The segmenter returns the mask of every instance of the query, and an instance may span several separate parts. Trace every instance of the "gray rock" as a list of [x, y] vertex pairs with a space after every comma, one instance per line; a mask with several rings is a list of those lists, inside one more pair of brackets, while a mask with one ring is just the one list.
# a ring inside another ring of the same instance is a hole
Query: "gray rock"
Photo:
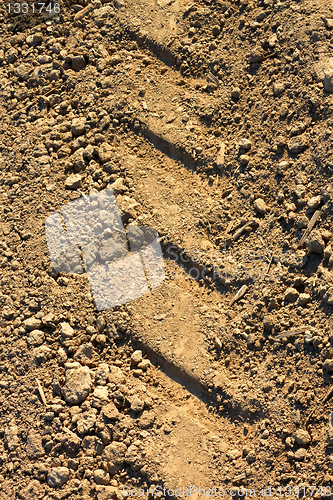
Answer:
[[110, 124], [111, 120], [109, 115], [105, 115], [100, 121], [98, 127], [101, 131], [106, 128]]
[[44, 54], [40, 54], [37, 59], [39, 64], [44, 64], [51, 63], [52, 61], [52, 57], [48, 55]]
[[90, 392], [92, 387], [92, 383], [89, 368], [85, 366], [84, 367], [67, 369], [66, 372], [66, 380], [65, 385], [62, 390], [63, 396], [66, 402], [73, 405], [79, 404], [84, 401]]
[[93, 158], [93, 156], [95, 152], [95, 147], [91, 144], [89, 144], [83, 151], [83, 155], [84, 159], [88, 161], [89, 163]]
[[329, 258], [328, 263], [328, 268], [331, 269], [333, 268], [333, 256], [332, 254]]
[[123, 443], [114, 441], [114, 442], [107, 446], [105, 448], [102, 455], [101, 460], [102, 465], [103, 469], [110, 473], [110, 474], [114, 474], [118, 472], [123, 468], [124, 464], [125, 457], [127, 449], [126, 445]]
[[313, 341], [313, 336], [311, 332], [312, 331], [306, 330], [304, 336], [304, 340], [305, 344], [311, 344]]
[[101, 363], [98, 367], [96, 372], [95, 375], [95, 383], [102, 386], [106, 385], [108, 381], [108, 377], [110, 372], [109, 367], [106, 363]]
[[304, 198], [306, 190], [303, 184], [297, 184], [297, 185], [294, 191], [295, 195], [298, 201], [299, 200], [303, 198]]
[[137, 368], [142, 370], [145, 371], [151, 366], [151, 364], [149, 360], [147, 359], [145, 359], [137, 365]]
[[70, 473], [69, 469], [66, 467], [56, 467], [51, 469], [48, 473], [47, 478], [47, 485], [53, 488], [60, 487], [62, 486], [68, 481]]
[[60, 53], [62, 49], [62, 45], [60, 43], [57, 43], [53, 44], [52, 48], [52, 52], [56, 54], [59, 54]]
[[326, 28], [330, 30], [333, 29], [333, 19], [331, 18], [326, 18], [325, 20], [325, 24]]
[[314, 229], [310, 234], [306, 242], [306, 244], [308, 252], [316, 253], [320, 254], [324, 252], [325, 244], [320, 232], [318, 230]]
[[330, 256], [331, 258], [333, 252], [332, 251], [332, 247], [330, 243], [324, 250], [324, 255], [325, 259], [330, 259]]
[[291, 135], [299, 135], [303, 133], [304, 132], [306, 128], [306, 124], [303, 122], [298, 122], [294, 124], [290, 131]]
[[247, 454], [246, 459], [249, 464], [254, 463], [256, 460], [256, 454], [254, 450], [252, 450]]
[[327, 184], [323, 189], [321, 193], [324, 204], [333, 199], [333, 185], [331, 184]]
[[248, 155], [244, 154], [240, 156], [239, 159], [241, 165], [247, 165], [251, 159], [252, 158]]
[[[107, 64], [107, 60], [105, 59], [98, 59], [96, 63], [96, 70], [100, 72], [101, 72], [106, 68]], [[100, 128], [99, 126], [100, 130], [103, 130]]]
[[82, 56], [76, 56], [72, 58], [71, 66], [73, 71], [79, 71], [85, 68], [86, 64], [85, 58]]
[[[323, 296], [323, 300], [329, 305], [333, 305], [333, 287], [329, 287], [326, 291]], [[330, 265], [330, 260], [329, 263]]]
[[293, 154], [297, 154], [301, 152], [307, 148], [308, 146], [309, 139], [309, 135], [307, 134], [301, 134], [303, 135], [296, 136], [291, 138], [288, 142], [288, 147], [289, 151]]
[[123, 61], [123, 58], [121, 54], [117, 53], [118, 54], [114, 54], [109, 60], [109, 65], [113, 66], [117, 65]]
[[66, 179], [65, 183], [65, 187], [68, 189], [77, 189], [81, 187], [82, 185], [82, 181], [83, 179], [81, 175], [77, 174], [72, 174]]
[[40, 434], [33, 430], [28, 433], [27, 439], [26, 450], [27, 454], [30, 459], [34, 458], [38, 458], [44, 455], [44, 449], [42, 445], [42, 439]]
[[305, 448], [299, 448], [299, 449], [295, 451], [294, 455], [294, 459], [299, 461], [299, 462], [305, 459], [306, 455], [306, 451]]

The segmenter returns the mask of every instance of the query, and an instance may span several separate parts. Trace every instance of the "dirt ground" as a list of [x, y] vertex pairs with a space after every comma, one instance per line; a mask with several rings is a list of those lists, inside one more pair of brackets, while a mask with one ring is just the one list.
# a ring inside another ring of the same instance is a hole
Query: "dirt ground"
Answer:
[[[46, 4], [1, 2], [0, 7], [0, 356], [0, 500], [68, 499], [72, 500], [141, 498], [226, 497], [243, 500], [252, 497], [333, 498], [333, 334], [332, 325], [333, 297], [333, 56], [333, 6], [329, 0], [141, 0], [120, 0], [86, 3], [82, 0]], [[108, 226], [99, 200], [112, 189], [119, 212], [118, 226], [147, 244], [140, 227], [149, 227], [159, 234], [165, 275], [154, 284], [147, 268], [141, 284], [138, 272], [127, 269], [111, 286], [119, 292], [116, 306], [103, 301], [112, 288], [98, 271], [127, 254], [120, 235], [105, 243]], [[98, 210], [90, 228], [93, 240], [81, 242], [70, 259], [63, 246], [68, 235], [63, 205], [81, 206], [89, 200]], [[54, 238], [54, 247], [63, 252], [61, 264], [53, 259], [47, 228], [55, 213], [67, 231]], [[135, 300], [123, 298], [137, 292]]]

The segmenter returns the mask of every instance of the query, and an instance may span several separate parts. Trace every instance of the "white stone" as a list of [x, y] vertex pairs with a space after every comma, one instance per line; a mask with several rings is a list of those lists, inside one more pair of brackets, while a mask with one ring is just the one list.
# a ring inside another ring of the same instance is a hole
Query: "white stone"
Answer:
[[266, 204], [262, 198], [259, 198], [255, 200], [254, 205], [255, 209], [261, 214], [265, 214], [266, 213], [268, 209]]
[[63, 322], [60, 325], [60, 334], [70, 338], [73, 337], [74, 333], [74, 329], [67, 323]]

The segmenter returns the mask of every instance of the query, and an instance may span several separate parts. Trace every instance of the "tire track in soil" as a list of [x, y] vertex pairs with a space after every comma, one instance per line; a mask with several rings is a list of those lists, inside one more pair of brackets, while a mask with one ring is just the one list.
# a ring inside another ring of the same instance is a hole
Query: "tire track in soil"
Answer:
[[[200, 305], [204, 307], [207, 299], [194, 281], [183, 277], [177, 280], [171, 274], [172, 284], [164, 284], [146, 298], [138, 299], [137, 305], [127, 306], [134, 316], [132, 336], [133, 341], [138, 343], [150, 358], [161, 365], [168, 377], [183, 385], [191, 392], [208, 405], [212, 404], [219, 408], [221, 402], [228, 402], [233, 411], [227, 413], [227, 417], [232, 423], [235, 417], [241, 417], [252, 420], [259, 408], [262, 412], [265, 405], [260, 409], [260, 397], [257, 392], [248, 391], [247, 400], [239, 390], [236, 383], [231, 383], [228, 371], [223, 374], [218, 373], [216, 359], [208, 353], [206, 332], [207, 326], [201, 323]], [[152, 69], [149, 75], [150, 79], [155, 82], [154, 89], [145, 93], [145, 102], [154, 117], [143, 112], [134, 115], [132, 120], [140, 123], [140, 131], [162, 154], [162, 164], [169, 158], [169, 171], [174, 172], [173, 160], [180, 160], [180, 171], [185, 167], [191, 174], [198, 163], [201, 168], [212, 163], [217, 151], [207, 159], [198, 162], [178, 144], [185, 142], [179, 136], [185, 137], [187, 130], [182, 131], [180, 122], [169, 127], [169, 131], [165, 133], [165, 122], [161, 125], [155, 118], [159, 115], [167, 116], [166, 121], [174, 122], [174, 117], [169, 118], [170, 111], [168, 107], [171, 97], [177, 95], [177, 90], [164, 78]], [[149, 458], [159, 466], [159, 472], [168, 486], [173, 488], [194, 479], [193, 475], [184, 476], [183, 471], [177, 475], [167, 460], [159, 461], [160, 449], [158, 445]], [[148, 42], [143, 36], [130, 29], [129, 33], [143, 46], [147, 45], [153, 53], [169, 64], [175, 62], [164, 47], [150, 37]], [[216, 310], [214, 330], [223, 331], [225, 319], [219, 323], [224, 304], [218, 292], [212, 292], [207, 300], [210, 310], [214, 301]], [[182, 428], [187, 441], [191, 435], [191, 446], [196, 450], [200, 449], [200, 425], [197, 421], [195, 430]], [[146, 192], [144, 198], [153, 200], [161, 189], [152, 179], [155, 172], [151, 172], [150, 180], [145, 183]], [[176, 438], [172, 443], [171, 458], [180, 457], [183, 441]], [[202, 477], [210, 478], [211, 484], [215, 482], [210, 470], [208, 457], [200, 450], [199, 455], [207, 464]], [[175, 183], [181, 193], [188, 191], [188, 183], [184, 182], [185, 172], [182, 172]], [[153, 208], [161, 214], [170, 210], [154, 199]], [[169, 232], [167, 221], [154, 226], [162, 233]], [[162, 195], [169, 203], [173, 195], [170, 190]], [[188, 209], [184, 217], [192, 218], [188, 208], [188, 199], [181, 204]], [[191, 91], [187, 91], [186, 97], [182, 91], [181, 98], [186, 101], [191, 99]], [[169, 317], [168, 312], [177, 303], [176, 312]], [[139, 158], [130, 158], [137, 170]], [[195, 247], [198, 241], [192, 230], [191, 236]], [[180, 246], [178, 253], [188, 251], [188, 247]], [[209, 189], [207, 184], [199, 181], [200, 188]], [[153, 148], [148, 160], [154, 161], [155, 157]], [[218, 417], [215, 424], [223, 434]], [[160, 171], [159, 180], [163, 182], [164, 172]], [[169, 441], [165, 439], [160, 446], [166, 446]], [[218, 190], [219, 197], [224, 190], [225, 186]], [[140, 77], [137, 77], [137, 86], [141, 86]], [[132, 96], [128, 100], [135, 101], [135, 91]], [[179, 237], [181, 230], [177, 229], [174, 233]], [[122, 77], [122, 83], [125, 88], [127, 84]], [[259, 416], [264, 419], [267, 408], [264, 413]], [[142, 314], [143, 309], [151, 314]], [[168, 306], [158, 307], [162, 303]], [[128, 75], [129, 81], [134, 77]], [[200, 418], [205, 421], [203, 413]], [[144, 189], [139, 185], [142, 194]], [[249, 401], [255, 402], [253, 407]], [[222, 410], [226, 418], [224, 406]], [[130, 167], [127, 161], [128, 172]], [[210, 299], [212, 294], [215, 300]], [[182, 413], [181, 407], [177, 409]], [[215, 144], [220, 144], [216, 139]], [[135, 129], [139, 128], [136, 123]], [[148, 184], [151, 189], [147, 190]]]

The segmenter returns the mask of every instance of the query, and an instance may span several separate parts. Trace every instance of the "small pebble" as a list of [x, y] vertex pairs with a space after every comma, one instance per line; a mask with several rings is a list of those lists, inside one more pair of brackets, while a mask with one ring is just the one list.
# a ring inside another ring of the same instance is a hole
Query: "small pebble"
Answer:
[[220, 34], [221, 30], [220, 26], [219, 25], [215, 25], [214, 27], [213, 25], [212, 32], [213, 36], [218, 36]]
[[241, 89], [238, 87], [234, 87], [231, 92], [231, 97], [234, 99], [239, 99], [241, 93]]
[[72, 174], [66, 179], [65, 183], [65, 187], [68, 189], [77, 189], [81, 187], [82, 187], [82, 182], [83, 178], [81, 175], [77, 174]]
[[264, 215], [267, 211], [268, 209], [266, 204], [262, 198], [259, 198], [255, 200], [254, 205], [255, 209], [261, 214]]
[[307, 203], [307, 207], [311, 210], [316, 210], [321, 205], [322, 199], [320, 195], [318, 196], [312, 197]]
[[319, 230], [312, 230], [306, 242], [306, 244], [308, 252], [316, 253], [321, 254], [323, 253], [325, 246], [324, 240], [323, 239]]
[[288, 302], [294, 303], [299, 297], [299, 293], [295, 288], [291, 287], [288, 287], [286, 291], [284, 296], [284, 300]]
[[324, 82], [323, 80], [325, 90], [330, 93], [333, 93], [333, 59], [332, 57], [324, 70]]
[[304, 306], [308, 304], [311, 300], [311, 298], [310, 294], [306, 293], [301, 293], [299, 296], [298, 302], [300, 306]]
[[286, 84], [277, 82], [273, 84], [273, 94], [275, 97], [279, 96], [284, 92], [285, 88], [285, 85]]
[[310, 435], [307, 431], [302, 429], [299, 429], [295, 432], [294, 437], [296, 443], [302, 446], [305, 446], [311, 443], [311, 439]]
[[48, 473], [47, 478], [47, 482], [48, 486], [55, 488], [63, 486], [67, 481], [68, 481], [70, 472], [68, 468], [66, 467], [56, 467], [51, 469]]
[[141, 362], [143, 358], [142, 357], [142, 352], [141, 350], [137, 350], [133, 352], [131, 356], [131, 363], [134, 365], [136, 365]]
[[242, 138], [238, 143], [239, 150], [240, 149], [248, 150], [251, 149], [252, 144], [251, 140], [250, 140], [246, 138]]

